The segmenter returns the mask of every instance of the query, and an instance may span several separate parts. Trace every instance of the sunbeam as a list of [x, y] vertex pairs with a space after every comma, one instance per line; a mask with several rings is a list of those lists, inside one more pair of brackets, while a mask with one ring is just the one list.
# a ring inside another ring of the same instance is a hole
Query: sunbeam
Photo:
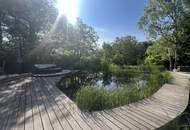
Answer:
[[59, 11], [59, 14], [62, 15], [66, 16], [68, 20], [71, 24], [75, 24], [76, 23], [76, 19], [78, 14], [78, 2], [80, 1], [76, 0], [57, 0], [57, 7]]

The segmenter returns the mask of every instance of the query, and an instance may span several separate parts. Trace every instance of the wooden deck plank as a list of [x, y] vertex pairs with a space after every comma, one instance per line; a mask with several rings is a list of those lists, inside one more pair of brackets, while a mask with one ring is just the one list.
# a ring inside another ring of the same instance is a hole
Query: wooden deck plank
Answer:
[[25, 97], [26, 95], [25, 110], [25, 130], [34, 130], [33, 114], [32, 107], [31, 91], [30, 90], [31, 85], [29, 84], [26, 85], [26, 90]]
[[14, 102], [13, 97], [11, 101], [10, 99], [4, 106], [1, 107], [0, 115], [1, 113], [0, 120], [0, 129], [5, 129], [6, 127], [6, 125], [9, 119], [9, 117], [12, 111], [8, 109], [12, 107], [14, 103], [12, 102]]
[[[71, 108], [68, 109], [73, 110], [74, 109], [75, 110], [75, 114], [76, 114], [81, 117], [84, 122], [85, 120], [85, 124], [86, 123], [90, 126], [91, 126], [92, 129], [99, 130], [101, 126], [102, 125], [100, 125], [96, 122], [95, 121], [92, 117], [92, 116], [88, 114], [88, 116], [84, 113], [81, 112], [78, 107], [74, 104], [73, 103]], [[51, 86], [55, 86], [55, 82], [54, 79], [45, 78], [44, 81], [45, 79], [46, 83], [50, 85]], [[56, 92], [59, 94], [64, 96], [63, 93], [62, 94], [60, 90], [57, 89], [59, 88], [54, 88], [58, 90]], [[69, 101], [67, 97], [65, 97], [63, 98], [67, 100], [67, 101], [72, 103], [72, 102], [70, 99]], [[88, 126], [87, 128], [89, 129]]]
[[163, 108], [165, 108], [165, 110], [170, 111], [174, 113], [181, 113], [182, 109], [177, 108], [179, 107], [174, 107], [167, 104], [163, 104], [162, 102], [156, 101], [150, 101], [152, 102], [148, 101], [144, 101], [140, 104], [148, 105], [146, 104], [154, 105], [158, 105]]
[[40, 86], [37, 81], [36, 83], [35, 81], [35, 85], [33, 86], [35, 86], [35, 90], [39, 92], [37, 93], [36, 94], [37, 98], [38, 96], [37, 100], [40, 112], [40, 113], [42, 120], [43, 124], [43, 128], [46, 130], [53, 130], [52, 124], [51, 124], [48, 113], [43, 102], [42, 95], [40, 90]]
[[147, 117], [141, 114], [137, 113], [135, 112], [137, 111], [126, 110], [126, 107], [125, 109], [126, 105], [125, 107], [121, 107], [118, 109], [121, 109], [123, 111], [130, 111], [130, 112], [134, 114], [132, 115], [134, 115], [138, 118], [144, 121], [149, 124], [151, 124], [154, 128], [158, 128], [159, 126], [160, 125], [156, 123], [150, 119], [147, 119]]
[[1, 95], [0, 102], [0, 129], [5, 129], [7, 126], [7, 129], [12, 129], [15, 123], [17, 122], [16, 119], [19, 103], [19, 97], [21, 89], [21, 86], [30, 81], [27, 77], [26, 79], [18, 79], [14, 81], [8, 82], [10, 83], [5, 83], [1, 86], [0, 87], [0, 97]]
[[65, 100], [63, 99], [57, 98], [57, 95], [53, 94], [54, 98], [56, 98], [56, 101], [58, 105], [62, 111], [61, 110], [62, 113], [66, 118], [73, 129], [82, 129], [76, 121], [72, 116], [70, 112], [65, 108], [65, 105], [62, 100]]
[[[52, 106], [60, 123], [62, 127], [62, 129], [71, 130], [72, 129], [70, 125], [63, 114], [62, 115], [61, 111], [57, 105], [58, 104]], [[52, 97], [52, 96], [51, 95], [51, 97]]]
[[[19, 102], [20, 96], [18, 92], [14, 95], [14, 98], [13, 102], [10, 103], [14, 104], [10, 107], [12, 108], [8, 108], [13, 110], [9, 110], [11, 111], [9, 117], [6, 128], [8, 130], [14, 129], [14, 126], [16, 122], [17, 112], [18, 112]], [[19, 86], [18, 88], [20, 88]]]
[[56, 129], [60, 130], [65, 129], [67, 130], [72, 129], [76, 130], [81, 129], [87, 130], [90, 129], [98, 130], [121, 129], [138, 130], [155, 129], [160, 127], [167, 123], [183, 112], [187, 106], [189, 98], [189, 90], [187, 87], [188, 80], [189, 77], [182, 77], [175, 72], [173, 84], [166, 84], [160, 89], [151, 97], [138, 102], [127, 105], [109, 110], [86, 113], [80, 110], [75, 103], [71, 100], [55, 86], [55, 81], [59, 81], [60, 77], [42, 78], [33, 78], [31, 83], [26, 85], [25, 79], [21, 80], [14, 81], [9, 84], [4, 84], [0, 89], [0, 114], [3, 116], [0, 116], [0, 129], [4, 130], [5, 129], [12, 130], [10, 129], [19, 130], [51, 130]]
[[33, 114], [34, 128], [36, 130], [43, 130], [43, 122], [42, 121], [40, 112], [38, 104], [37, 97], [36, 93], [38, 93], [38, 91], [35, 91], [35, 85], [34, 87], [35, 84], [33, 83], [37, 81], [34, 79], [33, 79], [30, 87], [32, 99], [32, 106]]
[[159, 117], [157, 118], [161, 118], [166, 121], [171, 120], [171, 117], [168, 116], [167, 113], [166, 113], [161, 110], [156, 109], [150, 106], [151, 105], [143, 104], [139, 104], [138, 107], [142, 109], [141, 110], [149, 113], [154, 116]]
[[10, 103], [11, 105], [12, 103], [15, 98], [14, 96], [17, 91], [19, 92], [19, 90], [18, 86], [22, 86], [21, 85], [17, 85], [17, 83], [19, 84], [21, 82], [25, 82], [23, 81], [18, 80], [13, 83], [5, 83], [1, 85], [0, 86], [0, 114], [3, 115], [2, 117], [1, 115], [2, 119], [5, 114], [3, 113], [5, 113], [10, 109], [7, 109]]
[[[182, 108], [186, 107], [187, 104], [185, 103], [188, 101], [180, 102], [175, 102], [176, 100], [171, 99], [172, 100], [167, 100], [170, 98], [162, 97], [164, 96], [160, 97], [158, 96], [154, 97], [153, 95], [153, 98], [166, 103], [170, 105], [173, 105], [177, 107]], [[184, 100], [188, 97], [182, 99], [184, 99]], [[150, 97], [150, 99], [151, 99], [151, 98]]]
[[148, 113], [143, 111], [137, 107], [130, 105], [128, 106], [122, 107], [121, 109], [133, 111], [131, 112], [136, 113], [139, 115], [140, 115], [153, 123], [159, 127], [159, 126], [163, 125], [164, 121], [160, 120], [162, 119], [155, 118], [151, 115], [153, 114]]
[[95, 113], [92, 113], [92, 115], [96, 122], [97, 122], [102, 125], [101, 128], [103, 130], [103, 129], [108, 130], [113, 129], [113, 126], [115, 129], [119, 129], [120, 128], [114, 125], [108, 120], [104, 118], [102, 117], [104, 116], [100, 116], [102, 115], [97, 112], [93, 112]]
[[47, 90], [42, 87], [43, 86], [45, 85], [41, 84], [41, 82], [42, 81], [38, 80], [38, 83], [40, 87], [41, 96], [43, 101], [43, 103], [45, 107], [49, 117], [50, 121], [52, 125], [53, 129], [62, 129], [61, 126], [62, 125], [58, 123], [60, 122], [58, 121], [53, 109], [52, 105], [51, 104], [50, 100], [48, 100], [49, 96], [48, 98], [45, 92]]
[[57, 109], [61, 112], [59, 113], [63, 113], [60, 115], [64, 118], [61, 118], [65, 120], [59, 121], [66, 124], [63, 125], [65, 129], [70, 129], [77, 128], [81, 129], [79, 125], [75, 122], [74, 118], [70, 117], [68, 118], [66, 117], [71, 116], [69, 112], [66, 110], [62, 104], [61, 99], [58, 98], [59, 95], [58, 95], [54, 93], [54, 89], [51, 88], [51, 84], [50, 86], [48, 86], [49, 84], [44, 83], [44, 85], [48, 91], [49, 93], [52, 97], [52, 99], [57, 99], [52, 101], [56, 102], [55, 103], [57, 107]]
[[118, 117], [119, 120], [121, 120], [121, 117], [124, 121], [125, 119], [128, 123], [126, 124], [131, 127], [130, 128], [133, 130], [134, 129], [141, 129], [146, 130], [148, 128], [154, 128], [154, 127], [150, 125], [145, 122], [143, 122], [143, 123], [136, 118], [136, 120], [133, 115], [130, 115], [132, 114], [128, 112], [126, 113], [121, 113], [123, 112], [119, 109], [121, 108], [116, 108], [118, 109], [114, 109], [110, 110], [112, 115], [116, 117]]
[[[62, 95], [63, 99], [64, 100], [62, 100], [65, 105], [65, 107], [68, 111], [72, 111], [70, 112], [73, 117], [80, 126], [82, 129], [91, 129], [91, 128], [78, 114], [77, 109], [74, 108], [76, 108], [76, 104], [72, 103], [74, 102], [69, 102], [67, 97], [64, 96], [64, 98]], [[56, 91], [56, 89], [51, 90], [53, 91], [55, 95], [58, 95], [63, 94], [59, 92], [61, 91]], [[47, 86], [50, 87], [49, 83]], [[45, 84], [47, 83], [46, 81]], [[61, 96], [59, 97], [61, 98]]]
[[151, 101], [151, 100], [155, 102], [159, 102], [159, 103], [167, 105], [172, 107], [177, 108], [181, 110], [184, 109], [185, 105], [184, 106], [182, 105], [183, 106], [175, 104], [167, 101], [159, 98], [160, 99], [153, 97], [151, 98], [144, 100], [147, 101]]
[[65, 100], [62, 100], [64, 104], [65, 102], [65, 107], [69, 112], [70, 110], [70, 112], [72, 116], [80, 126], [81, 128], [87, 130], [92, 129], [78, 114], [78, 113], [75, 108], [74, 106], [73, 108], [73, 104], [70, 103]]
[[[112, 111], [116, 117], [119, 116], [121, 116], [119, 117], [125, 120], [127, 120], [129, 118], [134, 122], [136, 122], [137, 123], [135, 127], [139, 126], [138, 127], [138, 128], [142, 128], [146, 130], [147, 129], [155, 129], [155, 127], [154, 127], [150, 124], [146, 122], [145, 121], [140, 119], [137, 117], [132, 113], [130, 113], [130, 111], [125, 112], [121, 110], [119, 109], [121, 108], [116, 108], [109, 111]], [[134, 125], [133, 122], [132, 125]]]
[[[85, 129], [91, 129], [91, 127], [87, 126], [89, 125], [85, 123], [81, 117], [80, 119], [80, 117], [76, 111], [75, 112], [74, 107], [70, 107], [69, 108], [69, 104], [70, 106], [73, 105], [66, 101], [68, 99], [66, 98], [62, 96], [61, 97], [62, 93], [58, 93], [61, 91], [56, 91], [56, 88], [54, 89], [49, 88], [53, 91], [53, 92], [55, 95], [59, 95], [60, 96], [56, 98], [59, 98], [61, 100], [65, 107], [65, 108], [70, 114], [76, 122], [80, 127], [80, 128]], [[46, 86], [51, 87], [49, 84]], [[47, 83], [46, 81], [45, 83]]]
[[[47, 94], [47, 89], [43, 87], [41, 87], [42, 94], [43, 94], [42, 96], [44, 100], [44, 103], [48, 112], [48, 115], [49, 113], [51, 123], [54, 129], [59, 130], [63, 129], [63, 127], [60, 122], [58, 118], [57, 119], [57, 115], [55, 111], [53, 106], [55, 105], [53, 101], [51, 100], [50, 100], [48, 92]], [[45, 86], [45, 84], [42, 84], [41, 81], [42, 80], [39, 80], [39, 84], [41, 84], [40, 86]]]
[[[139, 103], [138, 106], [134, 105], [136, 106], [130, 105], [131, 106], [127, 108], [132, 108], [129, 110], [133, 109], [140, 112], [145, 115], [147, 115], [151, 118], [153, 118], [159, 122], [163, 122], [161, 123], [166, 122], [171, 118], [167, 118], [166, 114], [155, 115], [155, 113], [153, 112], [146, 111], [147, 108], [145, 104], [143, 107], [142, 103]], [[153, 104], [148, 104], [148, 107], [154, 110], [161, 111], [164, 113], [163, 109], [161, 109], [157, 107], [153, 106], [156, 104], [151, 105]]]
[[100, 114], [110, 121], [121, 129], [125, 129], [126, 130], [130, 128], [126, 126], [125, 123], [121, 122], [118, 118], [111, 114], [104, 111], [102, 111], [98, 113], [100, 113]]
[[25, 89], [25, 85], [23, 85], [21, 90], [21, 94], [20, 98], [19, 102], [20, 100], [18, 111], [17, 117], [16, 120], [17, 118], [17, 123], [15, 127], [15, 130], [24, 130], [25, 124], [25, 94], [26, 90]]

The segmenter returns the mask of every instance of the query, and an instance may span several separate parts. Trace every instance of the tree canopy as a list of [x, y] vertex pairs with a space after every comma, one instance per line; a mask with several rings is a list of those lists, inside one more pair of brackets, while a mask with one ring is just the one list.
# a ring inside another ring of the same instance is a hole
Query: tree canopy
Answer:
[[131, 65], [136, 65], [145, 63], [152, 64], [168, 64], [170, 69], [174, 68], [178, 65], [188, 65], [190, 61], [190, 4], [189, 0], [148, 0], [148, 3], [144, 10], [144, 14], [139, 21], [139, 27], [147, 33], [149, 37], [154, 38], [150, 41], [138, 42], [136, 37], [127, 35], [122, 37], [118, 36], [114, 41], [108, 43], [104, 42], [101, 48], [97, 46], [99, 37], [92, 27], [84, 23], [82, 19], [78, 18], [75, 26], [70, 24], [65, 16], [60, 16], [56, 7], [56, 0], [6, 0], [0, 4], [0, 66], [5, 66], [6, 72], [15, 72], [15, 70], [23, 71], [34, 64], [41, 63], [54, 63], [63, 66], [68, 69], [84, 69], [90, 71], [97, 71], [102, 70], [109, 71], [109, 66], [112, 64], [120, 66]]
[[171, 71], [173, 67], [172, 65], [174, 57], [175, 59], [175, 54], [176, 46], [173, 44], [162, 38], [158, 39], [160, 40], [154, 41], [153, 45], [149, 47], [146, 51], [146, 56], [145, 63], [152, 64], [150, 63], [157, 64], [163, 64], [164, 61], [168, 61], [169, 63], [169, 67]]
[[7, 0], [0, 5], [0, 52], [0, 56], [1, 62], [6, 62], [9, 68], [11, 68], [12, 63], [18, 64], [16, 63], [22, 64], [30, 62], [30, 64], [39, 63], [48, 63], [52, 62], [61, 64], [61, 62], [68, 58], [70, 60], [77, 63], [75, 64], [80, 64], [83, 56], [86, 56], [96, 48], [96, 44], [98, 37], [96, 33], [93, 28], [87, 25], [80, 19], [77, 20], [77, 24], [74, 26], [68, 23], [67, 19], [63, 16], [59, 16], [55, 4], [56, 4], [54, 0], [32, 0], [28, 1], [18, 0]]
[[[167, 43], [171, 43], [175, 45], [176, 47], [175, 53], [176, 53], [174, 65], [174, 68], [176, 68], [177, 64], [182, 55], [180, 53], [184, 48], [187, 52], [189, 49], [189, 43], [188, 45], [189, 38], [189, 34], [186, 32], [190, 29], [187, 29], [188, 24], [187, 23], [188, 15], [186, 7], [183, 0], [149, 0], [148, 4], [144, 11], [144, 16], [142, 16], [139, 22], [139, 24], [140, 28], [145, 30], [150, 37], [156, 38], [156, 39], [161, 37], [165, 39]], [[182, 54], [185, 55], [187, 54]]]

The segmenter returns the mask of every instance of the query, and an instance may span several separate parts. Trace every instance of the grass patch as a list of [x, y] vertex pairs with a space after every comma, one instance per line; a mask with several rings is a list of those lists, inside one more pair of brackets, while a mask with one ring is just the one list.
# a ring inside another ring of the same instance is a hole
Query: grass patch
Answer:
[[[149, 71], [149, 73], [146, 79], [147, 83], [145, 87], [139, 88], [134, 84], [127, 84], [122, 87], [119, 89], [111, 91], [109, 91], [103, 88], [92, 86], [87, 86], [78, 91], [76, 95], [76, 99], [75, 100], [77, 104], [82, 110], [89, 111], [99, 110], [108, 109], [128, 104], [145, 98], [150, 96], [158, 90], [163, 84], [167, 82], [172, 78], [169, 72], [161, 70], [157, 67], [152, 68], [151, 69], [149, 65], [148, 67], [143, 67], [143, 70]], [[142, 69], [139, 66], [138, 70]], [[144, 79], [144, 76], [140, 77]]]

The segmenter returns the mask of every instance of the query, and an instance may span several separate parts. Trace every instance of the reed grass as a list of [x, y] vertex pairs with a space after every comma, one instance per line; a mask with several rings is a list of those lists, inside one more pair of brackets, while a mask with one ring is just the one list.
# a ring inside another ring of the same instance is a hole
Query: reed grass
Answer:
[[135, 85], [137, 84], [127, 84], [120, 88], [112, 91], [110, 91], [102, 87], [92, 86], [87, 86], [83, 88], [79, 91], [77, 92], [75, 100], [77, 104], [82, 110], [89, 111], [108, 109], [125, 105], [136, 101], [141, 100], [150, 96], [154, 93], [165, 83], [169, 81], [172, 77], [169, 72], [162, 70], [162, 71], [157, 67], [152, 68], [148, 67], [144, 67], [143, 70], [148, 69], [149, 73], [146, 79], [147, 83], [145, 87], [139, 88]]

